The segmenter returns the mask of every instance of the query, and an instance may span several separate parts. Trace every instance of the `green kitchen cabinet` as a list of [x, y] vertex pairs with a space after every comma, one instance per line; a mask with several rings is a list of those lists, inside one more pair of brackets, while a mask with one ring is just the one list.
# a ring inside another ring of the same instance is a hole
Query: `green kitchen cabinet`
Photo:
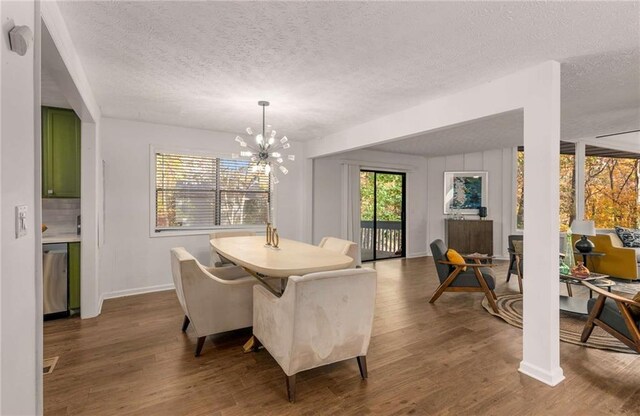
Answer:
[[81, 140], [81, 127], [80, 120], [73, 110], [43, 107], [42, 112], [42, 184], [43, 198], [80, 198]]
[[68, 295], [69, 309], [74, 310], [80, 309], [80, 258], [81, 242], [68, 243], [68, 279], [69, 291]]

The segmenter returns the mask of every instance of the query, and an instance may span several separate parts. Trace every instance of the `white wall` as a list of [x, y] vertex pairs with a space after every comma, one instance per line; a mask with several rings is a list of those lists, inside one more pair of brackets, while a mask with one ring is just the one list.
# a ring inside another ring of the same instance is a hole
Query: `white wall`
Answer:
[[513, 148], [505, 148], [479, 152], [427, 158], [403, 154], [364, 150], [343, 153], [323, 158], [314, 159], [313, 186], [313, 242], [317, 244], [324, 235], [343, 236], [341, 214], [343, 205], [341, 188], [343, 180], [341, 166], [347, 160], [361, 161], [364, 166], [383, 169], [393, 166], [405, 167], [410, 166], [407, 176], [407, 256], [412, 257], [430, 254], [429, 243], [438, 238], [445, 240], [445, 224], [443, 186], [444, 172], [472, 170], [488, 171], [488, 219], [493, 220], [494, 230], [494, 255], [508, 258], [506, 242], [507, 236], [513, 232]]
[[[154, 124], [116, 119], [102, 118], [100, 128], [103, 158], [106, 164], [104, 197], [105, 201], [104, 226], [104, 244], [101, 248], [99, 262], [100, 291], [103, 298], [166, 288], [172, 286], [169, 251], [171, 247], [183, 246], [205, 264], [209, 264], [209, 244], [207, 235], [172, 236], [150, 237], [150, 175], [150, 146], [211, 151], [226, 154], [229, 158], [232, 152], [238, 152], [239, 148], [234, 140], [235, 134]], [[298, 156], [298, 161], [286, 164], [290, 171], [288, 175], [280, 175], [276, 193], [276, 222], [281, 236], [285, 238], [302, 239], [302, 206], [300, 199], [302, 183], [301, 143], [293, 143], [290, 150]]]
[[[41, 338], [38, 334], [42, 317], [41, 303], [38, 299], [36, 283], [36, 256], [41, 256], [35, 247], [39, 242], [34, 232], [39, 230], [39, 217], [37, 220], [36, 197], [36, 159], [39, 154], [36, 145], [36, 106], [34, 84], [40, 73], [34, 71], [36, 63], [33, 47], [22, 57], [10, 51], [7, 32], [14, 25], [28, 25], [37, 35], [36, 5], [32, 2], [0, 2], [0, 20], [2, 24], [2, 37], [0, 50], [1, 72], [0, 154], [1, 228], [0, 331], [1, 366], [0, 377], [0, 415], [33, 415], [39, 412], [38, 398], [41, 391], [41, 362], [36, 358], [41, 349]], [[28, 205], [28, 235], [19, 239], [14, 238], [14, 210], [17, 205]]]
[[408, 257], [413, 257], [426, 255], [427, 249], [426, 226], [427, 222], [426, 201], [427, 161], [424, 157], [384, 152], [365, 150], [358, 150], [328, 157], [315, 159], [313, 169], [313, 242], [317, 244], [323, 236], [344, 236], [341, 223], [342, 208], [344, 204], [342, 190], [343, 183], [342, 168], [343, 161], [359, 161], [363, 167], [384, 170], [397, 170], [407, 172], [406, 179], [406, 191], [407, 195], [406, 208], [406, 253]]
[[[488, 219], [493, 221], [493, 239], [494, 255], [507, 258], [507, 237], [512, 231], [514, 209], [513, 204], [513, 148], [506, 148], [479, 152], [429, 158], [427, 162], [428, 168], [428, 182], [427, 186], [428, 198], [428, 223], [427, 238], [429, 242], [439, 238], [445, 241], [445, 223], [443, 185], [444, 172], [451, 171], [488, 171]], [[469, 218], [478, 218], [476, 215]]]

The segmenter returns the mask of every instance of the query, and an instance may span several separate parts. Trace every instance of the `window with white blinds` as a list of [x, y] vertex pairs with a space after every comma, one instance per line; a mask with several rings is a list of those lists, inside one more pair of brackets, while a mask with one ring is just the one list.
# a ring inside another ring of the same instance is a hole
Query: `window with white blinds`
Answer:
[[156, 212], [155, 231], [199, 229], [206, 229], [218, 226], [237, 226], [263, 225], [267, 222], [270, 199], [270, 183], [268, 175], [258, 172], [253, 172], [249, 161], [233, 159], [224, 159], [200, 156], [162, 153], [155, 153], [155, 200]]

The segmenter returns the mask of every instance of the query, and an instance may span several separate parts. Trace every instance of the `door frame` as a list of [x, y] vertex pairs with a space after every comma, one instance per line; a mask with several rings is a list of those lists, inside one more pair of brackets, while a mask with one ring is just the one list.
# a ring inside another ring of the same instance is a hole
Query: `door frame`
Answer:
[[[372, 246], [372, 259], [363, 259], [362, 262], [370, 262], [391, 259], [406, 258], [406, 176], [406, 172], [391, 171], [372, 168], [360, 168], [360, 173], [365, 172], [374, 174], [373, 182], [374, 190], [373, 211]], [[401, 209], [401, 255], [381, 259], [377, 259], [376, 247], [377, 213], [377, 174], [385, 174], [398, 175], [402, 178], [401, 189], [402, 196]]]

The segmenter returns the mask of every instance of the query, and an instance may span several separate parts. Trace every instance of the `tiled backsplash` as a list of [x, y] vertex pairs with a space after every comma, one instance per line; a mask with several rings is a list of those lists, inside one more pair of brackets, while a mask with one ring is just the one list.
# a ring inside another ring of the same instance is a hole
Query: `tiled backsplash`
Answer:
[[77, 218], [80, 214], [80, 199], [74, 199], [66, 198], [64, 199], [42, 198], [42, 221], [48, 228], [42, 236], [52, 236], [62, 234], [76, 234], [77, 230]]

